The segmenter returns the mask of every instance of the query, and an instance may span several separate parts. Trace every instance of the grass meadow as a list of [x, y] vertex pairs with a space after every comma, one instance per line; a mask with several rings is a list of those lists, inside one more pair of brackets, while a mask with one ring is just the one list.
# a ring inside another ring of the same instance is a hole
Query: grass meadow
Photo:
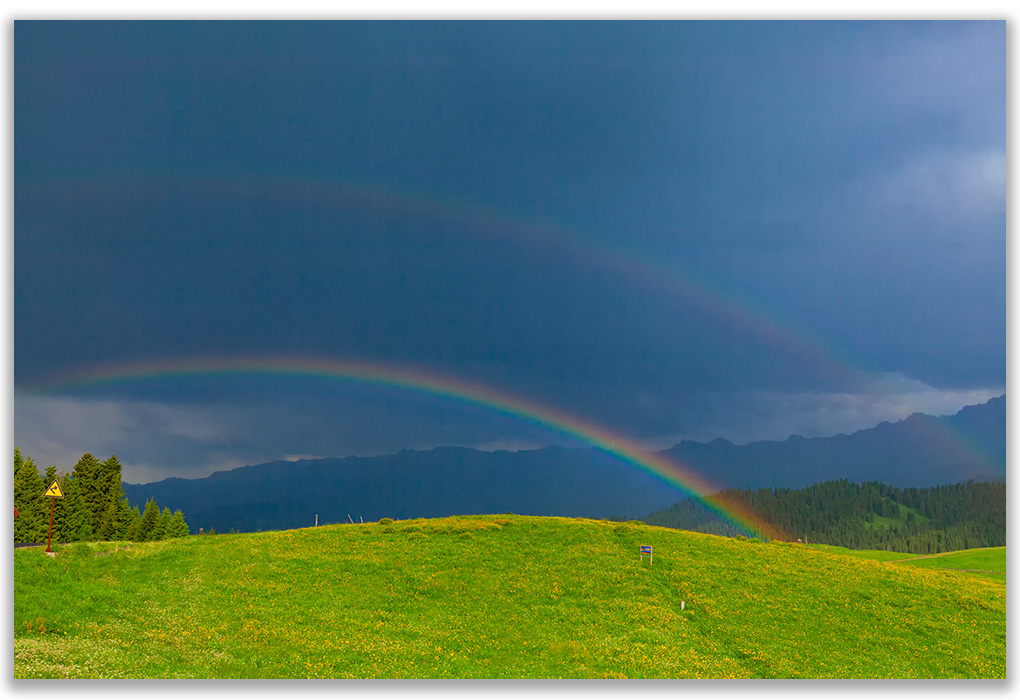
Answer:
[[853, 550], [846, 548], [827, 545], [809, 545], [813, 548], [823, 551], [842, 554], [855, 557], [900, 563], [904, 565], [955, 571], [1005, 582], [1007, 569], [1006, 547], [995, 547], [979, 548], [929, 555], [919, 555], [910, 553], [875, 550]]
[[[939, 568], [858, 557], [808, 546], [720, 537], [630, 523], [506, 515], [339, 525], [275, 532], [202, 536], [132, 545], [114, 553], [116, 542], [56, 547], [56, 559], [35, 547], [14, 552], [14, 676], [27, 678], [1005, 678], [1006, 586], [1000, 581]], [[654, 547], [654, 562], [639, 561], [639, 545]]]
[[910, 553], [880, 550], [856, 550], [839, 546], [820, 544], [809, 544], [807, 546], [818, 551], [880, 561], [894, 561], [913, 558], [920, 555]]
[[913, 566], [965, 572], [978, 576], [995, 579], [1005, 582], [1007, 565], [1006, 552], [1006, 547], [990, 547], [965, 550], [902, 560], [902, 564]]

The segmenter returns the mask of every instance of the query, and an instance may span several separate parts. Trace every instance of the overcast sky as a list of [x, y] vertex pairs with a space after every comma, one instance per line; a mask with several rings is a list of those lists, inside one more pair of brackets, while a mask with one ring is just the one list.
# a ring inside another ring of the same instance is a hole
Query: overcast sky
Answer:
[[375, 454], [447, 444], [508, 449], [570, 443], [563, 435], [468, 403], [358, 382], [287, 376], [172, 377], [91, 385], [72, 381], [99, 366], [234, 357], [370, 362], [471, 382], [583, 419], [653, 447], [722, 436], [737, 442], [847, 432], [922, 411], [944, 415], [1006, 391], [1006, 26], [1004, 22], [754, 23], [17, 23], [14, 30], [14, 442], [40, 465], [71, 467], [83, 452], [120, 457], [126, 481], [141, 482], [285, 458]]

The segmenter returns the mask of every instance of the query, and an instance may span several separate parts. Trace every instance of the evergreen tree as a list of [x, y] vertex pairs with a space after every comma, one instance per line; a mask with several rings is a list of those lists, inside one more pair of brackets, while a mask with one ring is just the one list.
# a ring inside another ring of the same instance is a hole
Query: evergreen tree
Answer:
[[106, 505], [105, 511], [99, 521], [100, 530], [96, 533], [99, 539], [105, 541], [109, 541], [117, 539], [117, 532], [120, 513], [119, 502], [114, 500], [109, 500]]
[[100, 530], [100, 521], [106, 510], [106, 484], [103, 478], [102, 465], [91, 453], [86, 453], [78, 461], [72, 471], [78, 484], [84, 510], [84, 514], [88, 520], [91, 532], [96, 533]]
[[146, 503], [145, 509], [141, 516], [135, 539], [142, 542], [152, 540], [152, 535], [160, 519], [160, 512], [154, 499], [150, 498]]
[[42, 542], [48, 528], [48, 504], [43, 497], [45, 486], [36, 466], [30, 457], [23, 457], [16, 446], [15, 450], [14, 505], [20, 515], [14, 519], [14, 542]]
[[139, 534], [141, 527], [141, 515], [138, 506], [136, 506], [131, 509], [131, 514], [127, 530], [126, 531], [125, 538], [130, 541], [141, 541]]
[[136, 515], [137, 509], [133, 510], [130, 506], [126, 497], [117, 500], [117, 523], [114, 538], [120, 540], [129, 539], [128, 534], [136, 518], [140, 519], [140, 516]]
[[173, 515], [167, 527], [166, 532], [168, 538], [184, 537], [189, 535], [189, 529], [185, 521], [182, 511], [178, 509]]
[[78, 480], [71, 475], [67, 475], [64, 480], [62, 486], [65, 495], [64, 506], [66, 510], [65, 517], [65, 526], [67, 541], [90, 541], [93, 537], [90, 518], [82, 498]]
[[164, 507], [160, 514], [158, 519], [149, 538], [152, 540], [162, 540], [167, 538], [166, 531], [172, 517], [172, 515], [168, 507]]
[[96, 531], [102, 540], [115, 539], [118, 533], [121, 510], [119, 502], [124, 496], [121, 477], [122, 469], [117, 456], [113, 455], [101, 463], [97, 477], [102, 506], [97, 523]]

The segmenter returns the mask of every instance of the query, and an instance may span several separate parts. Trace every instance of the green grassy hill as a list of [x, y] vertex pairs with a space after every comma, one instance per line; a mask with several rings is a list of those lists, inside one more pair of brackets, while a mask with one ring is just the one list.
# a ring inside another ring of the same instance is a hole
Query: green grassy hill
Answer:
[[900, 552], [881, 550], [863, 550], [853, 549], [832, 545], [811, 543], [806, 546], [814, 550], [835, 554], [840, 554], [859, 558], [883, 561], [895, 561], [917, 557], [918, 555], [907, 552]]
[[[110, 555], [113, 544], [59, 546], [56, 560], [37, 548], [14, 553], [14, 677], [636, 677], [640, 678], [815, 677], [1005, 677], [1006, 587], [1000, 582], [955, 572], [852, 557], [789, 543], [762, 543], [628, 523], [505, 515], [330, 526], [269, 533], [205, 536], [134, 545]], [[654, 564], [638, 562], [639, 545], [654, 545]]]
[[959, 571], [1002, 581], [1006, 580], [1006, 547], [989, 547], [958, 551], [916, 558], [904, 559], [900, 561], [905, 565], [935, 568], [954, 571]]
[[1007, 569], [1006, 547], [992, 547], [978, 548], [931, 555], [919, 555], [908, 553], [879, 550], [855, 550], [836, 546], [810, 544], [809, 548], [860, 558], [893, 561], [906, 565], [940, 569], [964, 573], [1005, 582]]

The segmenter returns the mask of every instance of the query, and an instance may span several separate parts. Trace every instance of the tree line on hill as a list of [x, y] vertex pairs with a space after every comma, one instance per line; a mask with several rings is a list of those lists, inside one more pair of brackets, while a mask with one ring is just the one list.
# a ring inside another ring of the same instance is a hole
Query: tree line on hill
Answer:
[[49, 485], [56, 481], [65, 497], [54, 499], [52, 514], [52, 541], [58, 542], [126, 540], [135, 541], [159, 540], [189, 535], [189, 528], [180, 509], [171, 514], [169, 508], [160, 509], [154, 499], [147, 500], [144, 511], [130, 506], [122, 488], [120, 463], [115, 455], [103, 461], [87, 453], [80, 458], [71, 472], [58, 474], [56, 466], [48, 466], [42, 476], [30, 457], [22, 455], [18, 447], [14, 449], [14, 504], [18, 515], [14, 519], [14, 542], [45, 542], [49, 536], [51, 507], [50, 498], [43, 496]]
[[[924, 554], [979, 547], [1002, 546], [1006, 543], [1006, 486], [1000, 482], [968, 482], [927, 488], [899, 488], [876, 482], [855, 483], [844, 479], [823, 482], [801, 489], [778, 488], [751, 490], [729, 489], [722, 492], [727, 502], [740, 504], [795, 539], [856, 549], [873, 549]], [[642, 518], [647, 524], [732, 536], [742, 534], [740, 530], [696, 499], [687, 499]]]

